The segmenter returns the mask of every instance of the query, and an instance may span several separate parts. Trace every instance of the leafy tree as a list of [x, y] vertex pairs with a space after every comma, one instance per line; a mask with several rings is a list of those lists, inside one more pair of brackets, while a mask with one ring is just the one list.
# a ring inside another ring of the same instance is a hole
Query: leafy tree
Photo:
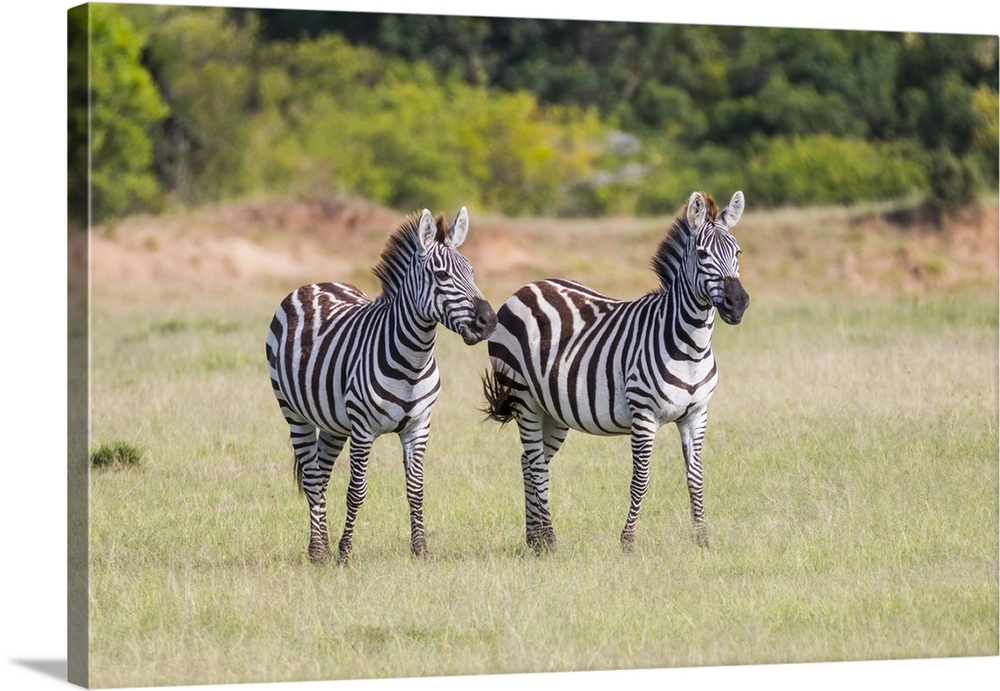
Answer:
[[926, 206], [932, 213], [936, 223], [940, 226], [946, 217], [953, 215], [974, 201], [977, 180], [975, 171], [969, 160], [960, 157], [942, 147], [932, 153], [928, 167], [930, 187], [926, 202]]
[[67, 86], [68, 120], [67, 126], [68, 156], [68, 209], [71, 228], [85, 229], [89, 219], [89, 163], [88, 159], [89, 143], [89, 56], [90, 52], [89, 5], [81, 5], [70, 9], [68, 16]]
[[885, 142], [895, 137], [899, 129], [900, 116], [896, 82], [900, 61], [901, 48], [898, 36], [876, 32], [858, 32], [843, 33], [843, 40], [852, 57], [851, 66], [844, 84], [843, 98], [850, 109], [856, 124], [852, 129], [860, 136]]
[[[92, 220], [96, 222], [155, 206], [159, 201], [161, 190], [152, 168], [153, 156], [152, 131], [169, 112], [161, 99], [149, 74], [140, 61], [143, 45], [142, 37], [116, 5], [95, 4], [89, 6], [90, 88], [90, 180]], [[80, 140], [88, 104], [76, 76], [70, 86], [74, 93], [70, 106], [71, 194], [79, 196], [85, 184]], [[80, 36], [83, 31], [81, 13], [72, 17], [71, 35]]]
[[973, 144], [977, 124], [973, 104], [975, 89], [989, 85], [995, 92], [998, 76], [998, 57], [996, 37], [931, 34], [906, 34], [903, 38], [897, 85], [904, 106], [901, 110], [907, 115], [904, 128], [898, 135], [917, 137], [929, 151], [943, 146], [959, 156], [967, 154]]
[[254, 72], [257, 23], [252, 14], [239, 23], [223, 8], [192, 8], [153, 5], [128, 7], [134, 16], [143, 19], [148, 36], [148, 60], [160, 88], [171, 108], [171, 115], [160, 131], [156, 143], [157, 167], [169, 189], [184, 202], [197, 203], [245, 193], [250, 186], [241, 173], [247, 142], [246, 116], [252, 113], [255, 95]]
[[1000, 98], [997, 91], [985, 85], [980, 85], [973, 96], [973, 107], [975, 124], [973, 143], [974, 155], [978, 157], [985, 175], [995, 181], [1000, 173], [1000, 158], [997, 154], [1000, 143], [1000, 123], [998, 123], [998, 113], [1000, 113]]

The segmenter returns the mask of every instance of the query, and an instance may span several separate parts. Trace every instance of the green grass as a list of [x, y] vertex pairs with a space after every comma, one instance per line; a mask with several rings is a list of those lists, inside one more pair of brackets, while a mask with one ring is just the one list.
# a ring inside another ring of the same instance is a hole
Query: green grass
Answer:
[[[617, 538], [628, 507], [629, 440], [571, 434], [552, 466], [552, 512], [561, 549], [539, 559], [523, 546], [523, 502], [516, 428], [482, 421], [479, 376], [487, 362], [485, 345], [468, 348], [443, 328], [437, 346], [445, 384], [434, 417], [425, 466], [429, 561], [411, 559], [400, 447], [395, 436], [377, 439], [370, 468], [368, 499], [359, 516], [351, 567], [314, 567], [306, 559], [308, 524], [305, 500], [295, 491], [285, 425], [271, 395], [262, 343], [278, 295], [191, 307], [163, 304], [95, 308], [93, 327], [93, 438], [120, 439], [143, 449], [143, 464], [134, 472], [91, 475], [91, 684], [104, 687], [954, 656], [998, 654], [998, 305], [994, 294], [913, 299], [756, 295], [742, 326], [715, 331], [722, 380], [712, 404], [705, 446], [706, 504], [713, 549], [701, 554], [692, 542], [678, 436], [672, 426], [659, 434], [633, 555], [622, 556]], [[342, 529], [348, 463], [345, 452], [334, 470], [329, 494], [331, 535]], [[487, 295], [498, 304], [509, 287], [487, 286]]]

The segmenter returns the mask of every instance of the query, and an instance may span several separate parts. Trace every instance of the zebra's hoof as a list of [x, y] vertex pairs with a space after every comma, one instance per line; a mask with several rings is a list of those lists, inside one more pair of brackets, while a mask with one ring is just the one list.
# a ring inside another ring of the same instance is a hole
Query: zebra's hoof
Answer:
[[415, 558], [428, 559], [428, 551], [426, 541], [421, 539], [422, 540], [415, 541], [411, 543], [411, 552]]
[[621, 536], [621, 546], [624, 554], [631, 554], [634, 549], [634, 532], [623, 532]]
[[557, 550], [557, 540], [553, 528], [548, 528], [543, 531], [543, 543], [545, 551], [549, 553], [555, 553]]
[[348, 541], [342, 539], [339, 545], [338, 553], [339, 551], [338, 562], [340, 566], [347, 566], [350, 559], [352, 548], [352, 544]]
[[318, 565], [324, 565], [330, 562], [331, 552], [328, 542], [320, 540], [310, 541], [308, 552], [308, 556], [311, 563]]
[[326, 551], [316, 551], [310, 550], [308, 555], [311, 563], [317, 565], [325, 565], [329, 563], [331, 558], [331, 553], [329, 549], [324, 550]]
[[543, 553], [553, 553], [557, 551], [557, 541], [554, 532], [551, 528], [528, 532], [526, 540], [527, 544], [535, 553], [539, 555]]

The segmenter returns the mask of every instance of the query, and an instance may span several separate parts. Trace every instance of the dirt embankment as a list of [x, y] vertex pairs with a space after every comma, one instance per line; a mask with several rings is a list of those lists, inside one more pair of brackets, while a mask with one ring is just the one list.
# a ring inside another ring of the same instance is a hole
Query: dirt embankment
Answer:
[[[97, 292], [131, 290], [174, 294], [195, 291], [227, 292], [248, 290], [278, 284], [292, 287], [306, 282], [324, 280], [365, 281], [391, 231], [405, 218], [403, 214], [361, 202], [333, 205], [311, 202], [274, 202], [255, 204], [230, 204], [210, 206], [180, 214], [130, 217], [113, 226], [99, 228], [89, 235], [92, 285]], [[461, 251], [473, 262], [478, 275], [492, 276], [526, 268], [533, 260], [501, 223], [473, 221], [475, 228]], [[71, 255], [79, 266], [85, 258], [83, 243], [72, 243]]]
[[[363, 202], [332, 204], [287, 201], [214, 205], [182, 213], [130, 217], [111, 227], [100, 227], [90, 234], [91, 284], [97, 296], [123, 293], [181, 295], [194, 292], [235, 293], [259, 289], [288, 288], [318, 280], [351, 281], [372, 289], [370, 270], [390, 232], [404, 219], [400, 213]], [[741, 260], [744, 276], [772, 290], [839, 290], [862, 294], [890, 292], [918, 293], [967, 286], [995, 286], [998, 274], [998, 208], [993, 204], [969, 213], [940, 230], [920, 221], [903, 224], [889, 216], [875, 213], [857, 215], [845, 209], [756, 211], [746, 214], [735, 232], [745, 252]], [[462, 251], [470, 259], [480, 280], [517, 280], [563, 275], [583, 280], [621, 266], [642, 271], [671, 219], [529, 220], [477, 217], [473, 212], [472, 231]], [[81, 265], [86, 255], [80, 241], [71, 242], [71, 262]], [[621, 280], [630, 284], [634, 274], [628, 273]]]

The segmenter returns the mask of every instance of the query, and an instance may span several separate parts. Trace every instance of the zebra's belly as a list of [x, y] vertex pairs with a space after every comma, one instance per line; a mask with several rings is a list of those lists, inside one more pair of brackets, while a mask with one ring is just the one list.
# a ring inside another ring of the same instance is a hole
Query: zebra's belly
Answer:
[[630, 433], [632, 417], [624, 390], [624, 377], [613, 372], [609, 378], [604, 367], [597, 374], [592, 370], [589, 375], [582, 373], [570, 363], [563, 363], [564, 366], [557, 366], [545, 374], [533, 377], [516, 376], [524, 383], [529, 401], [528, 406], [563, 424], [572, 429], [592, 434], [606, 436], [626, 434]]
[[[591, 417], [580, 420], [573, 418], [559, 420], [571, 429], [599, 436], [617, 436], [630, 434], [632, 424], [622, 425], [619, 418], [609, 416], [602, 419]], [[552, 416], [561, 419], [554, 415]]]
[[392, 432], [402, 433], [426, 424], [440, 389], [439, 376], [433, 375], [413, 385], [387, 381], [374, 381], [354, 378], [331, 382], [331, 386], [316, 389], [309, 405], [303, 406], [297, 411], [317, 427], [337, 436], [350, 436], [352, 429], [359, 428], [375, 436]]
[[537, 395], [535, 398], [547, 415], [561, 422], [572, 429], [592, 434], [606, 436], [630, 434], [633, 415], [640, 413], [652, 417], [660, 426], [680, 420], [694, 410], [706, 407], [715, 387], [714, 381], [692, 393], [686, 390], [669, 387], [665, 390], [647, 391], [641, 395], [624, 393], [608, 402], [594, 405], [592, 399], [579, 397], [573, 402], [568, 394], [561, 396], [560, 405], [553, 405], [552, 401], [544, 402]]
[[439, 377], [435, 376], [415, 386], [400, 387], [390, 390], [376, 387], [349, 397], [349, 410], [363, 414], [353, 416], [353, 424], [362, 426], [376, 436], [387, 433], [395, 432], [401, 434], [426, 425], [430, 417], [432, 408], [438, 396], [440, 388]]

